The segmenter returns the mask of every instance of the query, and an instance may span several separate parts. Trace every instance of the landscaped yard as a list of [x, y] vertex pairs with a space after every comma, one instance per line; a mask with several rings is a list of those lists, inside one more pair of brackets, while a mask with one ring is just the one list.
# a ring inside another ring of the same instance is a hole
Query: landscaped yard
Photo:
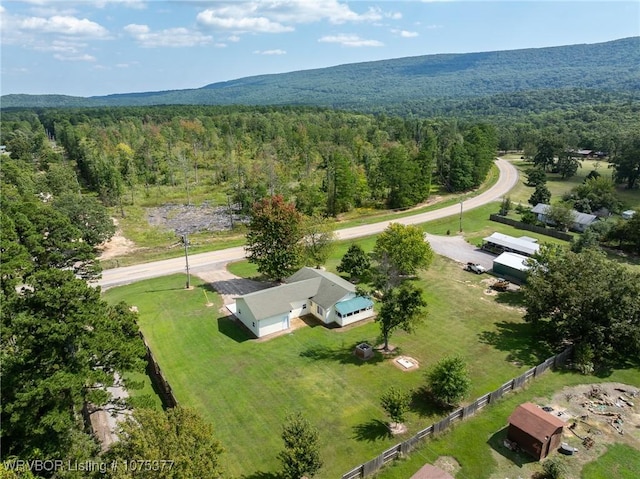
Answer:
[[[376, 343], [379, 325], [372, 322], [343, 330], [328, 330], [322, 327], [306, 327], [268, 341], [252, 341], [241, 328], [219, 312], [219, 297], [196, 280], [194, 290], [186, 291], [182, 274], [111, 289], [104, 294], [110, 301], [124, 300], [137, 306], [140, 312], [140, 325], [180, 403], [197, 408], [215, 427], [216, 433], [227, 449], [224, 461], [230, 473], [249, 477], [259, 471], [276, 472], [279, 466], [276, 456], [281, 447], [280, 431], [286, 412], [300, 409], [319, 428], [325, 465], [319, 477], [335, 478], [433, 422], [440, 414], [418, 393], [408, 420], [409, 432], [403, 437], [389, 438], [384, 425], [385, 417], [379, 403], [379, 396], [391, 385], [407, 390], [418, 390], [425, 384], [424, 371], [446, 354], [461, 354], [469, 362], [473, 380], [470, 400], [493, 389], [546, 357], [549, 352], [540, 350], [530, 339], [529, 327], [521, 321], [521, 314], [506, 298], [486, 295], [480, 278], [465, 272], [456, 264], [438, 257], [429, 271], [421, 277], [429, 307], [429, 320], [413, 335], [398, 332], [390, 339], [401, 354], [413, 357], [421, 364], [418, 371], [402, 371], [390, 360], [381, 357], [362, 363], [352, 355], [353, 347], [361, 341]], [[205, 290], [215, 306], [206, 307]]]

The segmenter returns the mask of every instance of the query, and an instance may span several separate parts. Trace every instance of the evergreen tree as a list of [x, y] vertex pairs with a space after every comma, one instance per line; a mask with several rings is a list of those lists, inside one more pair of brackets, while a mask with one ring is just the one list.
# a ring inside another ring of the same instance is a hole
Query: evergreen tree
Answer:
[[282, 438], [284, 442], [284, 448], [278, 456], [283, 466], [282, 474], [285, 479], [301, 479], [303, 476], [312, 477], [319, 471], [323, 464], [319, 451], [319, 436], [318, 432], [300, 412], [288, 415], [283, 426], [282, 433]]

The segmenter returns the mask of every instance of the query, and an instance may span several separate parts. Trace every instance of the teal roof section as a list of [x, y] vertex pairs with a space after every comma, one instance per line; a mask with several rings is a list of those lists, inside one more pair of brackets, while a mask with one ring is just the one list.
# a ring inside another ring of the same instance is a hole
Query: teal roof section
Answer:
[[337, 312], [343, 316], [358, 311], [373, 307], [373, 303], [370, 298], [361, 296], [357, 296], [357, 297], [347, 300], [336, 303], [335, 308]]

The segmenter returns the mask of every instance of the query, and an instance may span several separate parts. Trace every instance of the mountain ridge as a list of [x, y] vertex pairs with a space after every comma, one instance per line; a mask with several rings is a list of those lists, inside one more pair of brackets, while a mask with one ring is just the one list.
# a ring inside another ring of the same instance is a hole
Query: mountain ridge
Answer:
[[127, 106], [142, 106], [176, 104], [228, 105], [302, 105], [367, 109], [414, 100], [475, 98], [513, 92], [566, 89], [590, 89], [602, 91], [625, 92], [640, 92], [640, 36], [599, 43], [470, 53], [444, 53], [344, 64], [328, 67], [282, 73], [257, 75], [208, 84], [199, 88], [113, 94], [87, 97], [60, 95], [39, 95], [13, 94], [0, 96], [1, 108]]

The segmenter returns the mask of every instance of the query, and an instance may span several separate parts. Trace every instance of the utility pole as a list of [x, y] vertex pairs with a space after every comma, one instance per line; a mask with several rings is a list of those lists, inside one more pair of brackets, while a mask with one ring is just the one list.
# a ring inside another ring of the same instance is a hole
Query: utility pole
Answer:
[[182, 237], [182, 238], [184, 245], [185, 254], [186, 268], [187, 278], [186, 285], [186, 289], [190, 289], [190, 274], [188, 256], [188, 236], [186, 232]]
[[463, 201], [460, 201], [460, 218], [459, 220], [460, 224], [459, 231], [461, 232], [463, 231], [462, 227], [462, 223], [463, 205]]

